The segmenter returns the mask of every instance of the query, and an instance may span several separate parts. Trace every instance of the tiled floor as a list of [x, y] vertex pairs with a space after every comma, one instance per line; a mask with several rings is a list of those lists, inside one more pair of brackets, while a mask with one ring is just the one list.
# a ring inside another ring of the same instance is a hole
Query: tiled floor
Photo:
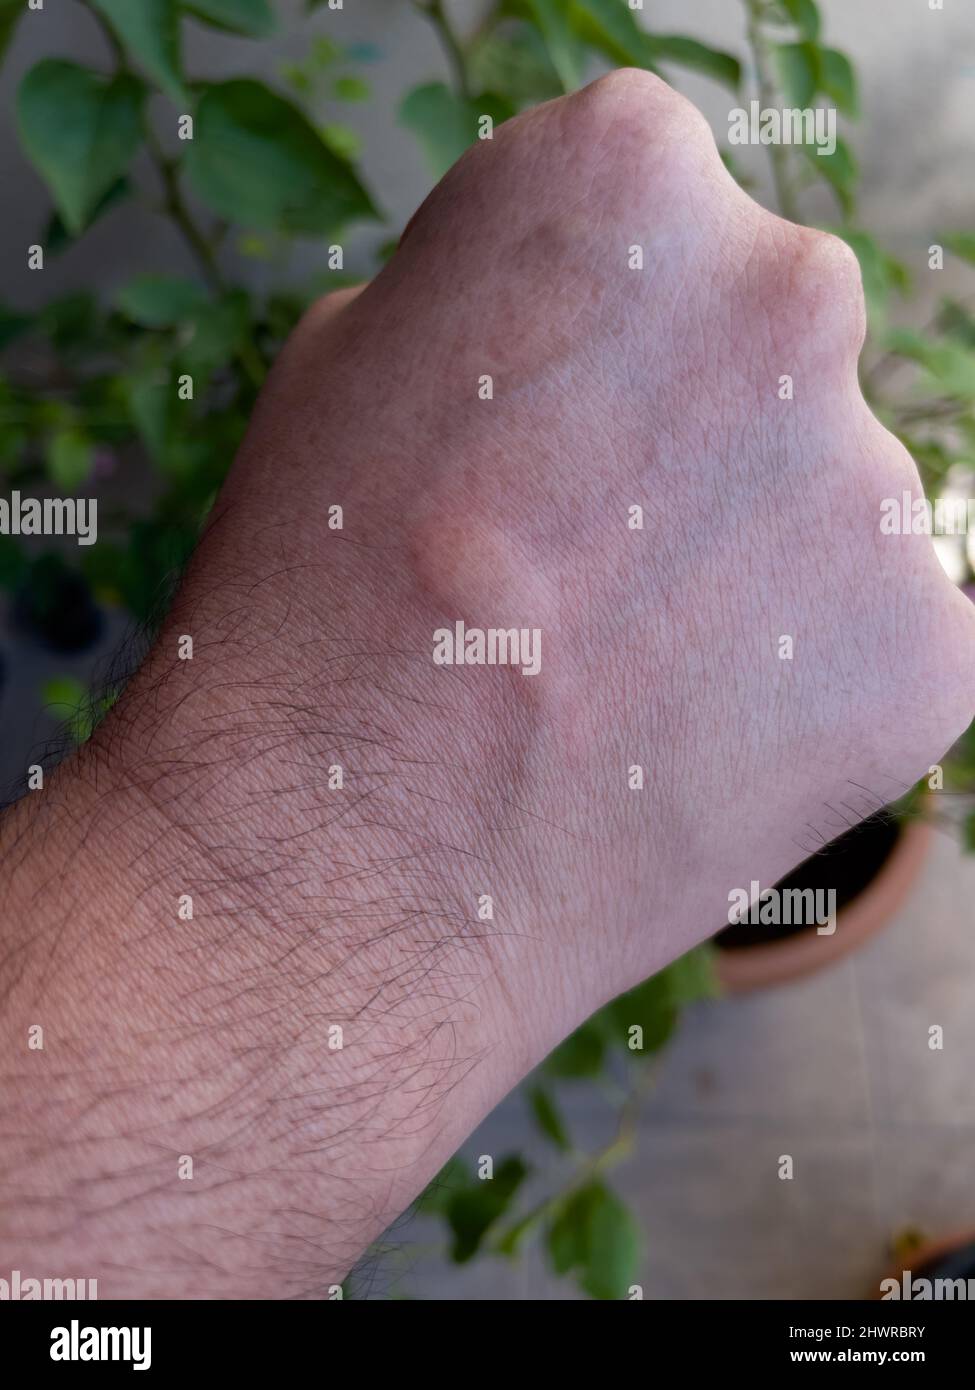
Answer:
[[[645, 1244], [641, 1277], [646, 1298], [862, 1298], [874, 1293], [887, 1265], [891, 1239], [912, 1226], [937, 1237], [975, 1226], [975, 857], [964, 857], [947, 834], [936, 834], [922, 879], [900, 914], [857, 957], [796, 985], [695, 1006], [662, 1061], [658, 1083], [642, 1110], [636, 1151], [614, 1178], [638, 1215]], [[430, 1252], [431, 1224], [418, 1218], [402, 1224], [391, 1240], [395, 1250], [378, 1263], [373, 1297], [551, 1299], [577, 1297], [570, 1286], [552, 1278], [536, 1253], [517, 1266], [487, 1258], [459, 1271]], [[551, 1182], [551, 1152], [535, 1140], [519, 1096], [508, 1097], [466, 1146], [470, 1154], [522, 1149], [540, 1166], [542, 1187]], [[560, 1098], [581, 1145], [596, 1148], [607, 1138], [608, 1107], [593, 1086], [564, 1087]], [[793, 1181], [778, 1178], [778, 1159], [787, 1153], [795, 1160]], [[944, 1050], [930, 1050], [928, 1028], [937, 1023], [944, 1029]]]

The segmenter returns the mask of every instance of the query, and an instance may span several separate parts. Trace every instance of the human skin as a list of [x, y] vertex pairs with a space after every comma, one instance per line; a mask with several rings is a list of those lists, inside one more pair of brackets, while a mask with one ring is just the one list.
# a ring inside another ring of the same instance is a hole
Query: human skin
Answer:
[[[508, 123], [462, 158], [419, 211], [393, 260], [365, 290], [330, 297], [312, 309], [282, 353], [161, 636], [121, 701], [90, 743], [9, 813], [3, 827], [0, 1269], [99, 1279], [99, 1297], [304, 1297], [327, 1293], [506, 1091], [593, 1010], [707, 937], [725, 918], [731, 889], [773, 883], [809, 852], [910, 787], [964, 730], [974, 712], [975, 613], [943, 575], [927, 538], [880, 535], [881, 499], [921, 490], [913, 462], [864, 405], [856, 379], [864, 310], [855, 258], [839, 241], [768, 215], [729, 179], [700, 113], [652, 75], [624, 70]], [[433, 664], [433, 633], [461, 619], [470, 627], [539, 627], [542, 670]], [[645, 269], [628, 268], [630, 246], [643, 246]], [[34, 1024], [44, 1026], [43, 1051], [26, 1045]], [[644, 530], [627, 526], [631, 506], [644, 508]]]

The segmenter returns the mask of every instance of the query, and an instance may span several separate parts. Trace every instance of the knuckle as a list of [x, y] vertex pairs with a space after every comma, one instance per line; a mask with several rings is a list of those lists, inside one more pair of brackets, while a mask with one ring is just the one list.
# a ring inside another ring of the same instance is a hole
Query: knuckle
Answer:
[[654, 74], [638, 68], [619, 68], [596, 80], [569, 99], [568, 108], [573, 122], [591, 128], [595, 126], [598, 137], [616, 136], [620, 142], [631, 140], [647, 149], [665, 143], [696, 143], [715, 146], [709, 123], [695, 105]]
[[318, 351], [334, 320], [351, 304], [364, 288], [364, 283], [329, 292], [313, 301], [306, 309], [292, 329], [282, 353], [288, 355], [314, 353]]
[[851, 355], [858, 356], [866, 336], [866, 312], [861, 272], [856, 255], [846, 242], [833, 235], [802, 227], [794, 238], [788, 274], [792, 299], [803, 320], [810, 321], [813, 328], [824, 333], [832, 343], [840, 342]]
[[662, 214], [670, 203], [670, 195], [695, 199], [727, 192], [725, 171], [708, 121], [695, 105], [654, 74], [635, 68], [619, 68], [597, 80], [567, 99], [563, 109], [563, 136], [573, 153], [573, 167], [615, 207], [632, 211], [634, 207], [652, 203], [656, 213]]
[[306, 332], [321, 328], [352, 302], [364, 287], [361, 283], [328, 292], [315, 300], [305, 311], [298, 325], [298, 329]]

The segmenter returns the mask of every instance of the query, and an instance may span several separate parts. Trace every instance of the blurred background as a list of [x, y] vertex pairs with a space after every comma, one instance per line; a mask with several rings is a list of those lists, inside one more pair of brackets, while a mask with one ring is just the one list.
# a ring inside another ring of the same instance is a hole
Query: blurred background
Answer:
[[[0, 537], [0, 779], [15, 794], [28, 765], [86, 737], [118, 691], [112, 658], [125, 643], [133, 660], [225, 472], [268, 364], [304, 306], [318, 294], [376, 273], [416, 205], [474, 136], [479, 113], [500, 119], [624, 62], [656, 68], [704, 110], [735, 175], [767, 206], [846, 236], [861, 259], [872, 327], [861, 374], [869, 401], [917, 458], [930, 496], [974, 496], [975, 434], [975, 11], [961, 0], [722, 0], [569, 0], [348, 0], [337, 10], [325, 0], [46, 0], [42, 11], [0, 0], [3, 219], [0, 223], [0, 494], [97, 496], [99, 543]], [[846, 884], [837, 952], [804, 940], [743, 939], [698, 953], [595, 1018], [496, 1111], [347, 1286], [352, 1298], [855, 1298], [875, 1296], [883, 1274], [975, 1229], [975, 970], [972, 735], [926, 787], [827, 859], [824, 882]], [[764, 104], [837, 107], [842, 142], [833, 160], [728, 144], [729, 112], [759, 96]], [[972, 547], [963, 537], [940, 543], [943, 562], [959, 584], [972, 583]], [[174, 380], [193, 376], [193, 407], [174, 411]], [[194, 118], [193, 140], [179, 140], [179, 116]]]

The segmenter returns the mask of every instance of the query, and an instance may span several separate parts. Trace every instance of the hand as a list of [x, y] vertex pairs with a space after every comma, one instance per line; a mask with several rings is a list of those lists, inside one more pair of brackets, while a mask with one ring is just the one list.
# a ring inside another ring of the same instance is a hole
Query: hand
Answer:
[[[975, 615], [944, 577], [926, 538], [881, 535], [881, 500], [920, 489], [912, 461], [866, 409], [855, 380], [864, 316], [856, 260], [838, 240], [784, 223], [753, 204], [725, 173], [703, 118], [655, 77], [626, 70], [510, 122], [463, 158], [419, 211], [392, 262], [367, 289], [316, 305], [282, 354], [183, 588], [148, 662], [86, 752], [9, 822], [4, 891], [15, 928], [6, 953], [7, 1189], [24, 1195], [0, 1225], [6, 1265], [52, 1273], [82, 1259], [110, 1294], [265, 1296], [321, 1292], [416, 1193], [492, 1104], [588, 1013], [718, 928], [733, 888], [771, 884], [817, 845], [903, 791], [961, 734], [973, 713]], [[436, 664], [437, 633], [455, 625], [540, 633], [540, 667]], [[40, 1060], [22, 1051], [29, 1023], [47, 1020], [51, 1046]], [[176, 1180], [178, 1155], [196, 1155], [193, 1181]]]
[[[495, 892], [499, 924], [526, 923], [544, 945], [547, 973], [571, 981], [571, 1007], [580, 1016], [712, 932], [726, 916], [730, 888], [774, 881], [810, 852], [905, 791], [962, 732], [975, 712], [975, 611], [944, 576], [927, 537], [881, 534], [882, 499], [922, 491], [913, 461], [866, 407], [856, 380], [865, 316], [857, 259], [839, 239], [781, 221], [747, 198], [724, 169], [705, 121], [692, 105], [647, 72], [623, 71], [508, 123], [464, 157], [421, 208], [391, 264], [363, 294], [324, 300], [295, 336], [254, 430], [250, 484], [276, 516], [305, 510], [304, 554], [342, 571], [345, 592], [375, 568], [374, 596], [349, 626], [349, 638], [397, 655], [387, 662], [426, 705], [472, 700], [488, 747], [456, 740], [471, 792], [485, 803], [471, 815], [493, 868], [468, 886]], [[542, 670], [431, 667], [432, 633], [461, 619], [470, 628], [521, 627], [541, 632]], [[345, 507], [345, 546], [323, 531], [321, 517], [332, 501]], [[643, 768], [644, 791], [629, 788], [631, 767]], [[642, 508], [643, 530], [629, 528], [632, 507]], [[328, 623], [329, 592], [313, 606]]]

